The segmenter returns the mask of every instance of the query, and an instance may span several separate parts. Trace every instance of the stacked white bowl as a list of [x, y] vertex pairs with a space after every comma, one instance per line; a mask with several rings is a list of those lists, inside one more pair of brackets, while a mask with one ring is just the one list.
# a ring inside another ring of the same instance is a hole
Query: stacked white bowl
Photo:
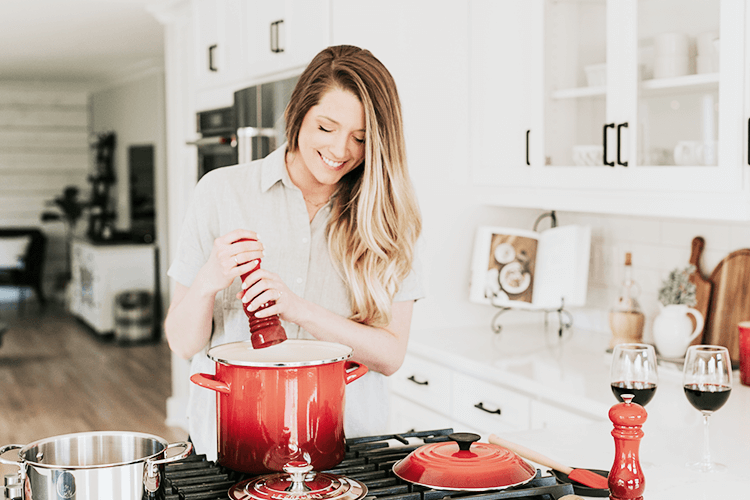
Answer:
[[696, 73], [713, 73], [719, 70], [718, 64], [719, 58], [718, 47], [719, 35], [715, 32], [706, 32], [699, 34], [696, 38], [696, 46], [697, 50], [696, 63]]
[[687, 75], [689, 67], [689, 39], [687, 35], [683, 33], [663, 33], [656, 36], [654, 42], [655, 50], [654, 73], [654, 78], [669, 78]]

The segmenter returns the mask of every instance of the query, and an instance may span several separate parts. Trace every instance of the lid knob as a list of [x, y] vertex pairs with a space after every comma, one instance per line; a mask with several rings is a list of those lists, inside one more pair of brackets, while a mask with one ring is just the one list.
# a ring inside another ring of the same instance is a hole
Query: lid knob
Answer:
[[301, 461], [291, 461], [283, 466], [283, 470], [291, 476], [292, 484], [286, 491], [293, 493], [303, 493], [311, 490], [305, 484], [305, 480], [309, 472], [313, 470], [313, 466], [309, 462]]
[[469, 451], [471, 444], [479, 440], [481, 436], [477, 434], [463, 432], [465, 433], [453, 433], [447, 436], [457, 443], [460, 451]]

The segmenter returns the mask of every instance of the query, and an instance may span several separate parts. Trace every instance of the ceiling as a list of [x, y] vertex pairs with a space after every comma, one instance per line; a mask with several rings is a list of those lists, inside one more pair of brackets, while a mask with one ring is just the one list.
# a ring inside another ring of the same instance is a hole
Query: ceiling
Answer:
[[68, 82], [93, 86], [134, 73], [163, 65], [163, 27], [148, 10], [148, 6], [164, 4], [166, 0], [1, 0], [0, 8], [0, 81], [25, 81]]

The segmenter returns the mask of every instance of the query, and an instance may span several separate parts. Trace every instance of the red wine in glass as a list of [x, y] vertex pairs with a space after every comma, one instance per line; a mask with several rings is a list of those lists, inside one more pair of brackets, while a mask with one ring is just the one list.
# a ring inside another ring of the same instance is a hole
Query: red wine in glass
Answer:
[[656, 391], [656, 383], [634, 381], [630, 382], [618, 381], [611, 383], [611, 388], [613, 393], [621, 403], [624, 401], [622, 397], [623, 394], [630, 394], [634, 395], [632, 402], [644, 406], [650, 402], [654, 396]]
[[703, 412], [712, 412], [721, 408], [727, 401], [731, 392], [731, 387], [725, 385], [715, 384], [700, 384], [692, 383], [684, 385], [684, 391], [688, 400], [693, 407]]

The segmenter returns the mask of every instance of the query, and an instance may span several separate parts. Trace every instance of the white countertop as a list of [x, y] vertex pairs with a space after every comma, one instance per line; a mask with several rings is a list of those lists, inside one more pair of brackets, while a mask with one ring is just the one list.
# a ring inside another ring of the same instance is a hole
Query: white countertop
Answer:
[[[480, 376], [539, 398], [567, 403], [587, 415], [600, 417], [602, 422], [553, 430], [539, 430], [497, 434], [572, 466], [609, 470], [614, 462], [614, 439], [610, 433], [613, 427], [607, 416], [609, 409], [617, 402], [608, 384], [611, 355], [606, 353], [609, 336], [573, 328], [559, 337], [556, 328], [531, 324], [518, 326], [507, 325], [500, 334], [494, 334], [489, 327], [452, 329], [413, 332], [410, 341], [410, 352], [472, 375]], [[733, 372], [733, 388], [728, 403], [710, 418], [711, 451], [715, 460], [727, 465], [727, 472], [703, 474], [690, 471], [684, 463], [700, 459], [703, 442], [702, 416], [686, 401], [681, 382], [681, 366], [667, 363], [659, 365], [659, 384], [654, 399], [647, 405], [648, 418], [643, 427], [645, 435], [641, 442], [640, 459], [646, 482], [645, 499], [650, 500], [738, 498], [750, 498], [750, 387], [741, 385], [738, 372]]]

